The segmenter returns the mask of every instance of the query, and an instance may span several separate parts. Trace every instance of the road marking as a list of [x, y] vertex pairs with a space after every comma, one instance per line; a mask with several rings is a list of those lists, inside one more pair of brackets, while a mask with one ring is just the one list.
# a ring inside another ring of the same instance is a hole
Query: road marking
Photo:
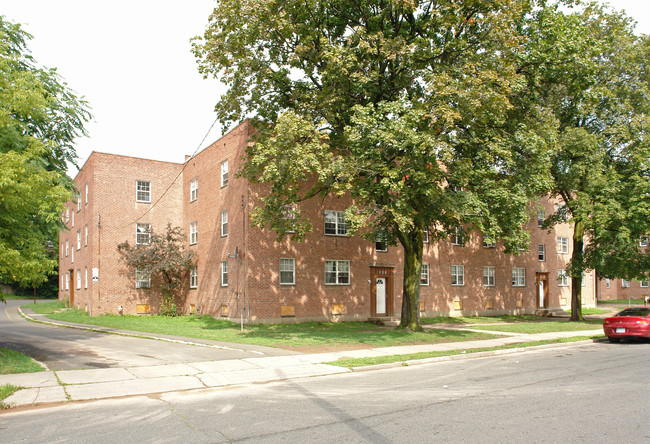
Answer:
[[4, 310], [6, 317], [7, 315], [8, 320], [13, 322], [13, 321], [10, 315], [9, 316], [8, 308], [5, 308]]

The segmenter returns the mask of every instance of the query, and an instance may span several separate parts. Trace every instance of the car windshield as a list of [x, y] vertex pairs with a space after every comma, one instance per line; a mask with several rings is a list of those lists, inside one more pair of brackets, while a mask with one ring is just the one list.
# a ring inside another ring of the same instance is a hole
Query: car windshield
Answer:
[[648, 316], [650, 313], [650, 307], [646, 308], [642, 307], [638, 307], [634, 308], [630, 308], [626, 309], [615, 315], [616, 316]]

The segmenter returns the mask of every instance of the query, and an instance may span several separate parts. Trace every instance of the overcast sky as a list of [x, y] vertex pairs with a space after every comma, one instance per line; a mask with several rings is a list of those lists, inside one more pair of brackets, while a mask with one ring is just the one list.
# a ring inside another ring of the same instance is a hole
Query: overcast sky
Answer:
[[[221, 136], [222, 129], [217, 125], [207, 134], [215, 118], [214, 107], [222, 88], [215, 79], [203, 79], [198, 72], [195, 59], [190, 50], [190, 38], [203, 33], [216, 0], [115, 0], [108, 2], [85, 0], [0, 0], [0, 14], [10, 21], [21, 24], [35, 38], [27, 44], [37, 62], [42, 66], [55, 67], [70, 87], [89, 102], [95, 120], [86, 125], [90, 136], [78, 140], [77, 151], [81, 167], [93, 150], [182, 163], [185, 154], [193, 154], [207, 133], [203, 148]], [[650, 34], [650, 0], [609, 0], [610, 5], [624, 10], [638, 22], [637, 32]], [[74, 177], [78, 169], [73, 167], [68, 172]]]

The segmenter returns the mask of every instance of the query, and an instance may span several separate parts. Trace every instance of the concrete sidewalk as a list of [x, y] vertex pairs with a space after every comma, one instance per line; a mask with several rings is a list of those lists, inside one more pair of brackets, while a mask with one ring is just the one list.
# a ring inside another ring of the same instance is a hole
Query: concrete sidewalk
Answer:
[[[302, 354], [286, 356], [273, 356], [190, 363], [136, 367], [55, 371], [46, 371], [26, 374], [0, 375], [0, 385], [10, 384], [25, 387], [3, 401], [7, 405], [14, 407], [38, 404], [99, 399], [135, 395], [139, 395], [275, 381], [375, 369], [402, 365], [398, 363], [351, 369], [325, 364], [343, 358], [360, 358], [407, 354], [423, 352], [487, 348], [511, 344], [557, 338], [595, 335], [602, 334], [602, 329], [593, 330], [534, 334], [514, 334], [494, 339], [460, 342], [388, 347], [315, 354]], [[409, 365], [517, 352], [538, 348], [559, 347], [563, 343], [544, 346], [501, 350], [409, 361]]]

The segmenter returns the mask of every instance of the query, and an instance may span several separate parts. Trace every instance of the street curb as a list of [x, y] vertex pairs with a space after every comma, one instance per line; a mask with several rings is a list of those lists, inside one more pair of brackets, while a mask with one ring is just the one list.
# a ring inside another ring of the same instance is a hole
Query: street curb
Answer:
[[585, 344], [599, 342], [599, 339], [590, 339], [579, 341], [558, 343], [516, 348], [504, 349], [471, 353], [461, 353], [454, 355], [417, 359], [365, 366], [355, 367], [349, 368], [353, 372], [359, 372], [395, 368], [400, 367], [452, 361], [495, 356], [509, 354], [546, 349], [560, 348], [580, 344]]
[[189, 341], [166, 338], [144, 334], [138, 334], [128, 333], [117, 330], [111, 330], [94, 327], [89, 327], [78, 325], [58, 323], [58, 322], [35, 319], [24, 313], [21, 307], [18, 307], [18, 313], [26, 319], [32, 322], [48, 325], [83, 330], [100, 333], [120, 335], [120, 336], [150, 339], [186, 345], [192, 345], [202, 347], [219, 349], [232, 351], [249, 352], [255, 354], [264, 355], [264, 353], [256, 350], [246, 350], [225, 346], [221, 346], [210, 344], [206, 344]]

